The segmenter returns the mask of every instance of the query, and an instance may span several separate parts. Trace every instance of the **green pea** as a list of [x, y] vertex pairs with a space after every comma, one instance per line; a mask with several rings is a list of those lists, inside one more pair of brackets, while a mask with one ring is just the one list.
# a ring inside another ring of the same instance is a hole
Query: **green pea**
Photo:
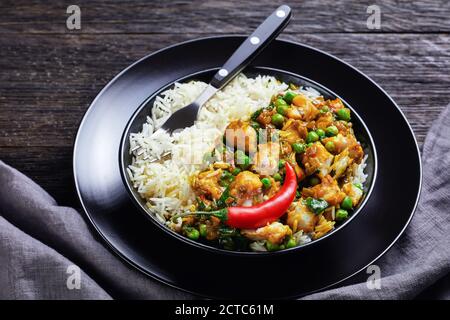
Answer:
[[295, 238], [291, 237], [290, 237], [286, 244], [286, 248], [292, 248], [296, 246], [297, 246], [297, 244]]
[[207, 235], [207, 228], [206, 224], [200, 224], [199, 227], [199, 232], [201, 237], [206, 237]]
[[330, 111], [328, 110], [330, 110], [328, 106], [323, 106], [320, 110], [321, 113], [326, 113]]
[[352, 199], [348, 196], [346, 196], [341, 203], [341, 208], [347, 210], [351, 210], [353, 206], [353, 204]]
[[193, 228], [187, 231], [187, 237], [193, 240], [197, 240], [199, 238], [200, 234], [198, 230], [194, 228]]
[[337, 117], [339, 120], [350, 121], [351, 116], [350, 115], [350, 110], [345, 108], [341, 109], [339, 109], [336, 113]]
[[325, 137], [325, 131], [322, 129], [318, 129], [315, 131], [321, 140], [323, 138]]
[[285, 166], [285, 160], [281, 160], [283, 159], [279, 160], [278, 167], [280, 169], [284, 168]]
[[232, 172], [233, 175], [238, 175], [241, 171], [241, 169], [237, 167], [233, 169]]
[[284, 117], [281, 114], [277, 113], [273, 115], [271, 119], [272, 124], [273, 124], [278, 127], [280, 127], [282, 126], [284, 121]]
[[277, 107], [277, 112], [282, 115], [285, 115], [287, 112], [289, 108], [289, 106], [287, 105], [280, 105], [278, 106]]
[[276, 173], [273, 175], [273, 179], [276, 181], [280, 181], [282, 180], [282, 176], [278, 173]]
[[319, 178], [314, 176], [312, 177], [311, 177], [309, 181], [312, 186], [314, 186], [320, 183], [321, 182]]
[[330, 126], [326, 128], [326, 135], [329, 137], [336, 136], [338, 133], [339, 132], [337, 127], [335, 126]]
[[342, 221], [348, 218], [348, 211], [347, 211], [343, 209], [338, 209], [336, 212], [336, 220], [338, 221]]
[[283, 98], [279, 97], [275, 102], [275, 106], [278, 107], [283, 105], [286, 106], [287, 104], [285, 100]]
[[233, 179], [232, 174], [228, 171], [224, 170], [222, 174], [222, 177], [220, 178], [225, 179]]
[[315, 142], [319, 140], [319, 137], [317, 133], [313, 131], [310, 131], [307, 135], [306, 142], [308, 143]]
[[240, 163], [241, 168], [245, 170], [246, 169], [250, 166], [250, 158], [246, 155], [241, 159], [243, 160], [241, 164]]
[[275, 251], [280, 250], [280, 246], [277, 244], [271, 243], [270, 241], [266, 241], [266, 247], [268, 251]]
[[261, 180], [261, 181], [263, 185], [264, 188], [267, 189], [271, 187], [271, 182], [269, 178], [264, 178], [262, 179]]
[[240, 167], [243, 170], [247, 169], [250, 165], [250, 159], [243, 151], [239, 150], [237, 151], [236, 152], [236, 159], [237, 163]]
[[284, 96], [283, 99], [289, 104], [291, 104], [293, 99], [294, 99], [296, 95], [297, 97], [297, 94], [291, 91], [287, 91]]
[[314, 143], [312, 142], [308, 143], [306, 145], [307, 149], [308, 148], [312, 146], [313, 146]]
[[328, 141], [325, 145], [326, 150], [330, 152], [331, 153], [335, 151], [335, 146], [334, 142], [330, 141]]
[[304, 144], [300, 143], [295, 143], [293, 144], [292, 145], [292, 149], [293, 149], [295, 153], [301, 153], [305, 152], [306, 148], [306, 146]]

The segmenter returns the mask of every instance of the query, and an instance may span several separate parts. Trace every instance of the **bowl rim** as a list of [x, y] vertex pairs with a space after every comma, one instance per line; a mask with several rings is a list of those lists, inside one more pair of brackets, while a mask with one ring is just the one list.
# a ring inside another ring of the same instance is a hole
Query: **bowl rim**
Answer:
[[[122, 133], [118, 154], [118, 158], [121, 178], [130, 199], [142, 214], [144, 214], [153, 224], [157, 226], [169, 235], [174, 237], [182, 241], [186, 244], [202, 250], [206, 250], [210, 252], [238, 256], [272, 256], [285, 254], [289, 254], [295, 251], [304, 249], [330, 237], [346, 227], [349, 223], [359, 215], [368, 201], [374, 189], [378, 174], [378, 159], [376, 147], [371, 133], [361, 116], [357, 113], [353, 107], [333, 91], [321, 84], [313, 80], [295, 73], [281, 69], [255, 65], [257, 66], [250, 66], [242, 71], [243, 74], [248, 69], [260, 70], [284, 74], [303, 80], [321, 89], [320, 94], [326, 93], [336, 98], [341, 99], [345, 106], [351, 109], [353, 115], [355, 115], [368, 139], [368, 147], [372, 150], [373, 158], [373, 167], [372, 180], [364, 196], [363, 200], [349, 218], [332, 231], [317, 239], [294, 247], [276, 251], [244, 251], [228, 250], [216, 247], [192, 240], [172, 230], [157, 220], [150, 210], [141, 203], [142, 199], [132, 185], [124, 161], [124, 155], [130, 156], [129, 150], [125, 150], [125, 144], [129, 137], [131, 127], [138, 115], [147, 104], [164, 91], [172, 87], [177, 82], [182, 82], [190, 78], [212, 71], [217, 71], [220, 67], [205, 69], [181, 77], [163, 86], [154, 92], [143, 101], [136, 109], [128, 121]], [[205, 39], [214, 38], [216, 37], [208, 37], [188, 41], [186, 42]]]

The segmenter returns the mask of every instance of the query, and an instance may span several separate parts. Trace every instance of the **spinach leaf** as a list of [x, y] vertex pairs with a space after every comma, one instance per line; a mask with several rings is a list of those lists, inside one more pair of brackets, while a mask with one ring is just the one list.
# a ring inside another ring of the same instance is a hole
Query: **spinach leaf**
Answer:
[[318, 214], [322, 213], [328, 206], [328, 202], [322, 199], [316, 199], [309, 197], [308, 197], [305, 202], [306, 205], [311, 211], [317, 215]]

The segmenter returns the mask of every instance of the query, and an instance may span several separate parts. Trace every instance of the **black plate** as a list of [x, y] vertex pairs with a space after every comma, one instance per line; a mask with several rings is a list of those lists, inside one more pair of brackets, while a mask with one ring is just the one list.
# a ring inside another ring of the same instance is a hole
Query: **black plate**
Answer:
[[120, 141], [130, 119], [139, 107], [152, 95], [175, 81], [203, 71], [218, 68], [245, 38], [232, 36], [208, 38], [186, 42], [157, 52], [142, 59], [123, 71], [106, 86], [93, 102], [81, 123], [74, 149], [74, 172], [76, 185], [82, 205], [94, 227], [116, 253], [141, 271], [163, 282], [190, 292], [212, 297], [230, 297], [275, 298], [299, 296], [332, 285], [349, 277], [379, 258], [397, 239], [409, 223], [417, 203], [421, 184], [421, 168], [419, 152], [412, 130], [400, 110], [389, 96], [370, 79], [349, 65], [323, 52], [300, 44], [284, 41], [275, 41], [254, 61], [253, 65], [287, 71], [318, 83], [336, 93], [357, 111], [369, 129], [378, 153], [378, 172], [372, 193], [363, 209], [346, 227], [312, 245], [271, 255], [244, 255], [228, 254], [223, 251], [201, 249], [177, 238], [159, 228], [136, 209], [122, 180], [119, 157]]

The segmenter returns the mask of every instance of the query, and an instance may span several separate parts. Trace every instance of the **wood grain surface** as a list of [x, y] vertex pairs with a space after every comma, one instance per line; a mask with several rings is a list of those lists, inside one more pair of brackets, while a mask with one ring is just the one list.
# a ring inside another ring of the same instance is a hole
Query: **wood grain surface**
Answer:
[[[17, 168], [34, 179], [53, 195], [60, 204], [78, 206], [72, 175], [72, 145], [80, 120], [90, 103], [105, 84], [130, 63], [153, 51], [178, 42], [211, 35], [249, 33], [277, 4], [268, 0], [252, 1], [144, 1], [67, 1], [1, 0], [0, 8], [0, 159]], [[380, 84], [401, 107], [412, 126], [420, 145], [433, 121], [450, 101], [450, 0], [395, 1], [344, 1], [320, 0], [316, 1], [290, 1], [294, 14], [292, 22], [280, 38], [298, 41], [329, 52], [358, 68]], [[66, 9], [69, 4], [79, 4], [82, 14], [82, 30], [72, 31], [66, 29]], [[381, 10], [381, 30], [369, 30], [366, 25], [367, 5], [378, 4]]]

